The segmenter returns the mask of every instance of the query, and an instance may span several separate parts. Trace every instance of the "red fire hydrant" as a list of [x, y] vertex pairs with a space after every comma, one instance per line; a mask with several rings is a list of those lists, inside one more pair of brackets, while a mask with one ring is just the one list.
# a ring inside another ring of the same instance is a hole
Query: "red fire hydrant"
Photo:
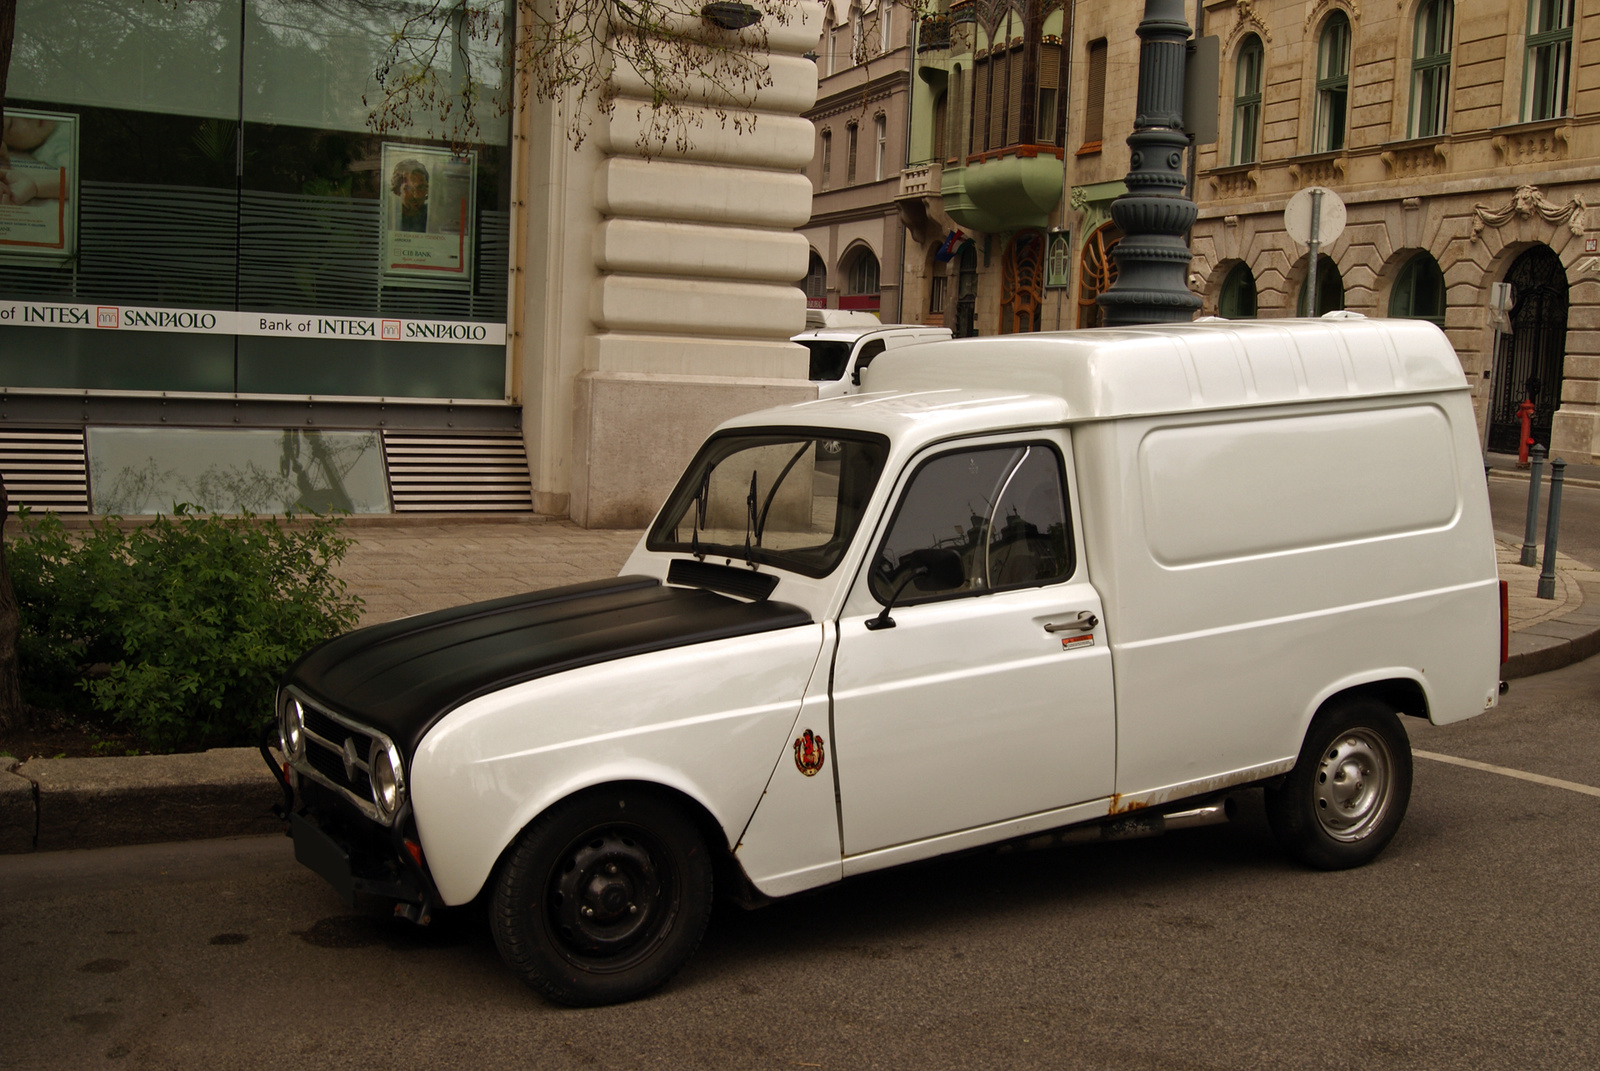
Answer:
[[1520, 445], [1517, 464], [1518, 468], [1526, 468], [1530, 467], [1529, 448], [1534, 442], [1531, 433], [1531, 420], [1535, 407], [1532, 399], [1524, 399], [1519, 405], [1516, 412], [1521, 424], [1520, 437]]

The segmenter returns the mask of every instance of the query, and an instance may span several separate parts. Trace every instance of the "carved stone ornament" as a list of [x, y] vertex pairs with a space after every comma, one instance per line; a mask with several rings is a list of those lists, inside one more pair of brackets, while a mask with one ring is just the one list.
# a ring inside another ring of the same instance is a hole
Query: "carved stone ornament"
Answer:
[[1557, 205], [1547, 200], [1537, 187], [1525, 185], [1517, 188], [1510, 202], [1502, 208], [1492, 210], [1480, 203], [1474, 207], [1473, 235], [1476, 240], [1485, 226], [1502, 227], [1516, 217], [1529, 218], [1536, 215], [1552, 225], [1565, 224], [1574, 236], [1583, 236], [1587, 223], [1587, 205], [1581, 196], [1576, 196], [1565, 205]]
[[1305, 20], [1305, 25], [1308, 29], [1317, 22], [1328, 9], [1342, 9], [1347, 11], [1352, 23], [1359, 23], [1361, 19], [1361, 9], [1358, 0], [1318, 0], [1313, 4], [1309, 5]]
[[1266, 22], [1257, 11], [1252, 0], [1236, 0], [1236, 23], [1228, 38], [1229, 52], [1231, 53], [1234, 44], [1242, 34], [1253, 27], [1266, 43], [1272, 43], [1272, 35]]

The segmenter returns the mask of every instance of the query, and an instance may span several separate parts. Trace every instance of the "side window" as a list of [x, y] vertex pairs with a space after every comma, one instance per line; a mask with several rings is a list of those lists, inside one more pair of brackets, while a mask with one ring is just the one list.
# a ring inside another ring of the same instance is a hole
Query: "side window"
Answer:
[[884, 352], [886, 348], [886, 341], [880, 338], [871, 340], [863, 345], [857, 357], [854, 372], [854, 381], [856, 385], [860, 385], [860, 373], [867, 368], [877, 356]]
[[909, 568], [908, 555], [930, 549], [952, 552], [960, 558], [964, 582], [956, 589], [921, 595], [914, 580], [900, 596], [897, 605], [983, 592], [1042, 585], [1070, 578], [1074, 570], [1074, 547], [1068, 527], [1062, 459], [1048, 444], [1035, 443], [974, 448], [940, 455], [919, 465], [901, 498], [870, 573], [869, 588], [880, 603], [887, 603]]

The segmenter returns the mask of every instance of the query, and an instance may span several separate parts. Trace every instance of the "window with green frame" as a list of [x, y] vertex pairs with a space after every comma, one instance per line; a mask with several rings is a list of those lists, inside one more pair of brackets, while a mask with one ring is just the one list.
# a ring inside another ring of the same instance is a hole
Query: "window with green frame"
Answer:
[[1402, 267], [1390, 296], [1389, 313], [1390, 317], [1426, 319], [1443, 328], [1445, 321], [1446, 295], [1444, 276], [1434, 257], [1425, 252], [1419, 252]]
[[1345, 146], [1349, 92], [1349, 77], [1351, 42], [1351, 26], [1344, 12], [1335, 12], [1325, 23], [1319, 39], [1313, 152], [1327, 152], [1341, 149]]
[[1253, 274], [1247, 264], [1240, 262], [1231, 269], [1224, 282], [1219, 296], [1218, 314], [1227, 319], [1249, 319], [1257, 317], [1257, 289]]
[[1565, 116], [1568, 112], [1568, 85], [1570, 77], [1574, 0], [1529, 0], [1523, 92], [1523, 121], [1534, 121]]
[[1259, 37], [1252, 34], [1247, 36], [1238, 53], [1234, 105], [1232, 164], [1255, 163], [1259, 158], [1259, 143], [1261, 123], [1263, 48]]
[[1418, 7], [1413, 48], [1410, 123], [1410, 137], [1431, 137], [1445, 133], [1448, 113], [1453, 17], [1453, 0], [1429, 0]]

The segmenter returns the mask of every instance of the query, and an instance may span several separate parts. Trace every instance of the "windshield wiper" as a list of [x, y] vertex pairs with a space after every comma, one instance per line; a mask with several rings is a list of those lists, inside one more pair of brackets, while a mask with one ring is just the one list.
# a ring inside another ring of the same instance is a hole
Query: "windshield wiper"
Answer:
[[701, 483], [694, 500], [695, 513], [691, 531], [691, 553], [699, 560], [703, 561], [706, 555], [699, 542], [698, 531], [704, 527], [709, 489], [710, 472], [709, 467], [702, 477]]
[[752, 548], [752, 531], [756, 530], [757, 520], [758, 486], [757, 471], [753, 469], [751, 479], [749, 492], [747, 496], [747, 527], [745, 539], [745, 561], [753, 570], [756, 566], [753, 559]]
[[808, 439], [799, 449], [779, 474], [768, 492], [755, 526], [755, 546], [760, 546], [769, 513], [779, 487], [798, 461], [814, 446], [814, 441]]

